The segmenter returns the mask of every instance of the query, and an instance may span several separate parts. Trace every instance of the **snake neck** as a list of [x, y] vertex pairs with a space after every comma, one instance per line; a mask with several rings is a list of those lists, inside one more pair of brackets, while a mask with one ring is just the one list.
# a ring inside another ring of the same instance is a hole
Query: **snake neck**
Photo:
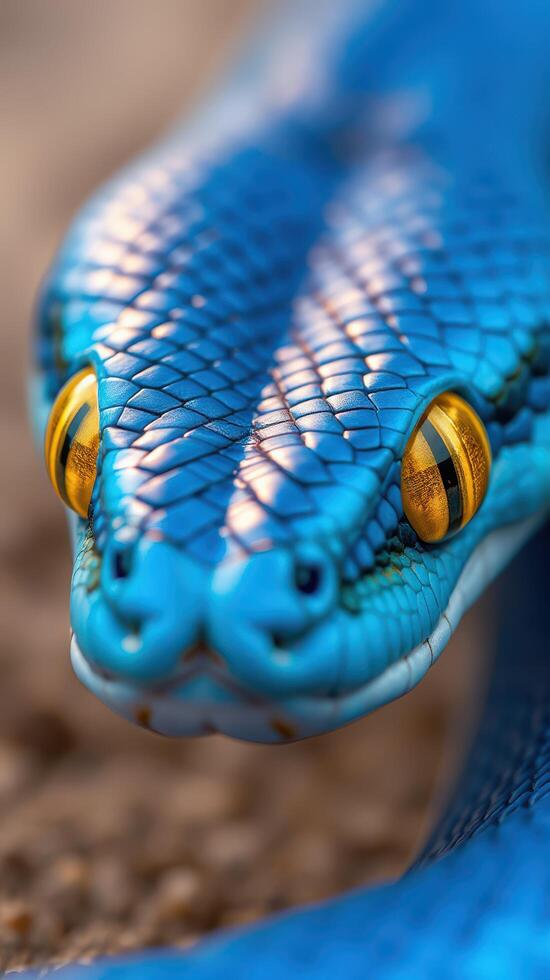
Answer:
[[[533, 538], [507, 572], [496, 591], [497, 628], [495, 632], [495, 666], [480, 727], [472, 746], [465, 769], [446, 814], [435, 830], [419, 860], [419, 865], [444, 856], [469, 840], [487, 831], [494, 834], [498, 827], [513, 817], [515, 824], [524, 825], [523, 834], [513, 836], [520, 850], [527, 848], [534, 827], [550, 831], [550, 661], [547, 650], [548, 632], [546, 617], [548, 586], [548, 550], [550, 546], [550, 523]], [[502, 861], [502, 854], [498, 849], [491, 852], [497, 860]]]
[[[435, 0], [403, 0], [399, 4], [376, 2], [369, 4], [348, 0], [335, 5], [327, 1], [301, 0], [269, 20], [260, 45], [256, 34], [238, 73], [230, 78], [223, 99], [240, 105], [243, 119], [269, 118], [271, 128], [278, 119], [309, 137], [317, 155], [321, 151], [347, 163], [379, 146], [414, 140], [436, 155], [442, 154], [463, 165], [466, 158], [477, 169], [491, 163], [505, 140], [506, 152], [498, 162], [507, 167], [524, 167], [527, 153], [532, 153], [533, 139], [525, 140], [526, 133], [543, 132], [540, 119], [550, 78], [547, 55], [548, 10], [544, 0], [532, 0], [528, 17], [518, 18], [516, 4], [510, 0], [456, 0], [443, 4]], [[215, 101], [205, 123], [218, 112]], [[292, 66], [292, 71], [280, 72], [280, 65]]]

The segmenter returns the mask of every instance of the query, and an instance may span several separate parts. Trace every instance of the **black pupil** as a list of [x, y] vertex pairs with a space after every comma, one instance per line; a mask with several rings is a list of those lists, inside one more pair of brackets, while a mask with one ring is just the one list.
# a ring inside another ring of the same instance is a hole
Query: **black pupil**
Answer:
[[113, 557], [113, 569], [114, 577], [118, 579], [123, 579], [129, 576], [131, 559], [129, 550], [115, 550]]
[[296, 567], [296, 586], [302, 593], [310, 595], [316, 592], [320, 586], [321, 578], [321, 573], [320, 568], [316, 565], [305, 565], [303, 564]]

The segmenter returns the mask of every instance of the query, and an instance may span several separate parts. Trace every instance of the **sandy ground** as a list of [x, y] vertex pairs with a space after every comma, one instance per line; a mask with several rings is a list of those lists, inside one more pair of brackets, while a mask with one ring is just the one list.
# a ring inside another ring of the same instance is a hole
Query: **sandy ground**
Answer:
[[214, 71], [251, 4], [211, 0], [4, 0], [0, 5], [0, 50], [2, 298], [0, 334], [1, 464], [0, 553], [0, 967], [5, 969], [160, 942], [186, 944], [213, 928], [248, 921], [291, 904], [318, 899], [355, 884], [393, 876], [402, 869], [422, 830], [446, 743], [469, 712], [471, 676], [477, 670], [479, 621], [470, 618], [444, 658], [417, 692], [375, 716], [331, 736], [284, 748], [255, 747], [217, 738], [175, 744], [131, 727], [113, 716], [78, 685], [69, 666], [67, 601], [70, 561], [62, 514], [31, 445], [25, 409], [24, 379], [29, 355], [32, 304], [37, 284], [70, 217], [91, 189], [168, 124]]

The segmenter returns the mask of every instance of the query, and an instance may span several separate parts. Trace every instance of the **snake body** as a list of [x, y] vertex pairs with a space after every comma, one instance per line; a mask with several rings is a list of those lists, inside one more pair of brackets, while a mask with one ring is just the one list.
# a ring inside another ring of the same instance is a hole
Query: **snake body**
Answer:
[[[521, 15], [513, 3], [403, 0], [398, 4], [299, 4], [256, 45], [216, 98], [92, 199], [69, 232], [41, 295], [34, 389], [39, 432], [62, 382], [89, 363], [98, 377], [100, 447], [89, 520], [72, 519], [75, 559], [71, 599], [73, 665], [83, 681], [118, 712], [159, 732], [178, 735], [220, 731], [251, 739], [282, 741], [334, 728], [411, 689], [442, 650], [463, 613], [530, 535], [527, 563], [538, 575], [513, 581], [514, 594], [480, 740], [453, 804], [414, 870], [397, 884], [349, 896], [211, 941], [191, 952], [162, 952], [67, 969], [69, 977], [366, 977], [547, 977], [550, 973], [548, 801], [550, 669], [536, 633], [534, 609], [543, 604], [544, 522], [550, 503], [550, 242], [547, 162], [546, 41], [550, 16], [537, 0]], [[423, 545], [404, 518], [400, 487], [401, 458], [412, 430], [435, 396], [451, 389], [470, 401], [486, 426], [494, 459], [488, 493], [476, 516], [458, 533], [438, 545]]]

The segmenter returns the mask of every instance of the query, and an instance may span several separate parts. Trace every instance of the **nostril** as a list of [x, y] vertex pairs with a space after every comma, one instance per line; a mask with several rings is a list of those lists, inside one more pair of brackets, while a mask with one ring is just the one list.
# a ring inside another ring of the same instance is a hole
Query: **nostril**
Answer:
[[112, 574], [115, 579], [125, 579], [130, 575], [132, 560], [132, 552], [130, 548], [119, 548], [114, 550], [112, 557]]
[[312, 563], [300, 562], [295, 567], [295, 581], [297, 589], [304, 594], [308, 595], [312, 595], [319, 591], [322, 585], [323, 576], [321, 567], [316, 563]]

